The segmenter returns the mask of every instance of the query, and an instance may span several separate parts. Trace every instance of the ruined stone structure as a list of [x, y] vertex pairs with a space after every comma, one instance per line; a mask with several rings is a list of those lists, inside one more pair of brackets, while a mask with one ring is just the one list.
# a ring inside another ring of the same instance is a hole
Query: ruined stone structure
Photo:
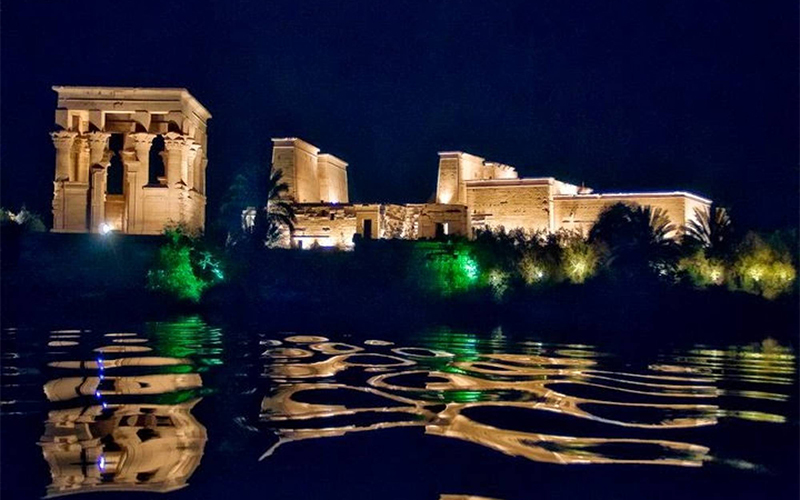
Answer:
[[[212, 116], [186, 89], [172, 88], [77, 87], [55, 86], [59, 99], [54, 121], [60, 130], [50, 133], [57, 153], [52, 211], [54, 232], [102, 232], [113, 230], [129, 234], [160, 234], [168, 224], [182, 223], [193, 229], [203, 229], [205, 224], [207, 149], [207, 120]], [[109, 170], [115, 162], [121, 163], [122, 186], [120, 192], [109, 192]], [[112, 143], [120, 144], [115, 152]]]
[[586, 235], [605, 207], [621, 202], [663, 209], [677, 228], [685, 226], [695, 215], [695, 208], [708, 207], [712, 201], [687, 192], [593, 194], [591, 189], [563, 182], [551, 177], [537, 178], [520, 178], [513, 167], [487, 161], [480, 157], [461, 152], [440, 152], [439, 173], [436, 198], [439, 203], [465, 206], [469, 215], [469, 225], [472, 230], [502, 228], [509, 230], [520, 228], [533, 232], [538, 231], [553, 232], [563, 229], [579, 231]]
[[346, 163], [331, 155], [320, 154], [319, 149], [297, 138], [274, 139], [272, 170], [281, 170], [289, 187], [289, 197], [296, 203], [297, 223], [290, 245], [297, 248], [325, 247], [352, 248], [355, 236], [370, 239], [428, 239], [447, 234], [471, 237], [480, 229], [523, 229], [530, 232], [578, 231], [586, 235], [605, 207], [620, 202], [661, 208], [677, 228], [675, 235], [695, 216], [695, 209], [709, 206], [711, 201], [687, 192], [629, 193], [596, 194], [590, 189], [563, 182], [551, 177], [535, 178], [520, 178], [513, 167], [462, 152], [440, 152], [436, 203], [410, 204], [349, 204]]

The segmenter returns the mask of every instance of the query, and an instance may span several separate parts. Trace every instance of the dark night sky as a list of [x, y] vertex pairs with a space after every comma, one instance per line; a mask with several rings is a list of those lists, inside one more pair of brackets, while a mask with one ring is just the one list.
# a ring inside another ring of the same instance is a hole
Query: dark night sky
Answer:
[[327, 2], [213, 1], [138, 3], [3, 0], [1, 43], [2, 205], [15, 207], [23, 203], [43, 213], [49, 212], [55, 152], [49, 138], [56, 101], [51, 85], [185, 86], [215, 115], [209, 124], [210, 217], [232, 175], [250, 163], [268, 168], [270, 136], [298, 136], [350, 162], [351, 197], [356, 201], [424, 201], [435, 191], [438, 150], [462, 150], [516, 166], [522, 176], [551, 176], [607, 191], [687, 189], [730, 205], [741, 226], [768, 228], [798, 225], [798, 10], [797, 1], [738, 2], [726, 0], [487, 2]]

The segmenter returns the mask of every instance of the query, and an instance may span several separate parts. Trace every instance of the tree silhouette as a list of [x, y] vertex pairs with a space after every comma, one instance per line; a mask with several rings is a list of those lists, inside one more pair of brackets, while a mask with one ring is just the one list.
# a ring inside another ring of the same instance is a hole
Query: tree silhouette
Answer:
[[667, 275], [675, 265], [678, 247], [673, 237], [677, 229], [670, 221], [665, 211], [659, 208], [621, 203], [617, 203], [604, 209], [589, 233], [589, 242], [598, 245], [603, 253], [606, 267], [616, 272], [632, 277], [639, 276], [642, 272], [653, 271], [660, 275]]
[[695, 218], [688, 223], [685, 228], [684, 245], [691, 249], [704, 248], [708, 257], [720, 257], [728, 255], [733, 248], [733, 227], [731, 219], [727, 210], [721, 207], [705, 207], [701, 209], [694, 208]]
[[267, 186], [267, 196], [266, 205], [257, 209], [253, 223], [243, 229], [243, 233], [250, 242], [257, 247], [273, 247], [284, 243], [286, 237], [292, 234], [296, 220], [296, 216], [293, 201], [288, 197], [289, 185], [283, 181], [283, 174], [281, 170], [274, 170], [271, 174]]

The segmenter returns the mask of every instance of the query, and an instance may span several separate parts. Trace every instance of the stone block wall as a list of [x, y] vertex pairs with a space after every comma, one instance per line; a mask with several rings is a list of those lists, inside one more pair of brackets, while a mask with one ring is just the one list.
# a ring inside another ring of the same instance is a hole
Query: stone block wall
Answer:
[[381, 206], [380, 212], [381, 220], [381, 233], [380, 235], [381, 239], [408, 239], [411, 234], [408, 229], [409, 225], [408, 220], [411, 215], [408, 206], [402, 205], [389, 204]]
[[694, 218], [694, 207], [700, 207], [709, 206], [709, 201], [688, 193], [675, 192], [677, 193], [609, 194], [596, 194], [554, 197], [554, 206], [556, 230], [563, 229], [580, 231], [586, 236], [598, 218], [601, 212], [607, 207], [620, 202], [663, 209], [673, 224], [679, 229], [676, 234], [680, 234], [680, 228], [684, 226], [690, 219]]
[[320, 154], [318, 148], [298, 138], [273, 138], [272, 172], [278, 170], [283, 171], [283, 180], [289, 187], [286, 197], [297, 203], [317, 204], [324, 203], [348, 203], [349, 199], [347, 181], [347, 163], [331, 154]]
[[413, 239], [431, 239], [437, 237], [437, 225], [442, 224], [445, 235], [470, 236], [471, 232], [469, 226], [467, 211], [467, 207], [463, 205], [441, 204], [421, 204], [419, 205], [408, 205], [415, 207], [418, 211], [416, 218], [416, 230], [413, 234]]
[[105, 204], [105, 210], [106, 222], [113, 230], [122, 231], [125, 226], [125, 200], [123, 195], [108, 195]]
[[327, 203], [349, 203], [346, 163], [331, 154], [319, 154], [318, 159], [319, 187], [321, 201]]
[[484, 182], [467, 182], [467, 207], [469, 212], [472, 229], [496, 229], [502, 226], [507, 231], [517, 228], [533, 231], [547, 230], [551, 228], [550, 214], [551, 208], [551, 192], [552, 186], [549, 180], [525, 179], [519, 180]]
[[297, 220], [295, 226], [295, 231], [292, 244], [294, 247], [309, 248], [318, 245], [324, 247], [335, 247], [343, 249], [351, 248], [353, 244], [353, 238], [356, 233], [357, 224], [356, 209], [351, 205], [334, 205], [310, 204], [308, 205], [297, 205], [296, 210]]

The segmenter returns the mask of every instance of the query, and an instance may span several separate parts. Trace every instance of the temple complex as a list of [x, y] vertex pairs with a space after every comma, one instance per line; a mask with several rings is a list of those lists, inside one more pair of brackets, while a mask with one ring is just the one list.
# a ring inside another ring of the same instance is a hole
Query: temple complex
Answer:
[[[54, 120], [59, 130], [50, 134], [57, 152], [52, 210], [53, 216], [53, 231], [74, 233], [119, 231], [128, 234], [160, 234], [167, 225], [181, 223], [192, 229], [203, 230], [205, 223], [207, 151], [207, 121], [212, 115], [184, 88], [142, 88], [54, 86], [59, 98]], [[111, 185], [111, 179], [121, 181]], [[111, 177], [109, 170], [117, 170]]]
[[[55, 87], [59, 99], [54, 121], [60, 130], [51, 133], [56, 155], [52, 212], [54, 232], [119, 232], [129, 234], [159, 235], [167, 225], [182, 224], [190, 229], [203, 230], [205, 225], [208, 112], [185, 88]], [[445, 235], [473, 236], [479, 229], [523, 229], [530, 232], [554, 232], [564, 229], [587, 233], [605, 207], [620, 202], [661, 208], [679, 229], [695, 216], [696, 209], [709, 206], [711, 201], [687, 192], [614, 193], [603, 194], [549, 177], [520, 178], [514, 167], [464, 152], [440, 152], [435, 199], [433, 203], [386, 204], [382, 203], [352, 203], [348, 191], [348, 163], [298, 138], [273, 138], [272, 171], [281, 170], [288, 189], [287, 197], [296, 205], [297, 221], [295, 230], [285, 245], [304, 249], [315, 246], [353, 248], [355, 239], [427, 239]]]
[[561, 230], [577, 231], [586, 235], [604, 208], [619, 202], [662, 208], [676, 228], [675, 237], [695, 215], [695, 209], [710, 206], [712, 201], [687, 192], [664, 192], [596, 194], [589, 188], [560, 181], [552, 177], [520, 178], [514, 167], [494, 162], [463, 152], [440, 152], [435, 203], [386, 204], [376, 203], [359, 204], [349, 202], [347, 179], [347, 163], [332, 155], [320, 154], [319, 149], [298, 138], [275, 138], [273, 142], [272, 171], [281, 170], [289, 187], [288, 197], [295, 202], [297, 221], [290, 245], [296, 248], [325, 247], [352, 248], [356, 237], [368, 239], [427, 239], [445, 235], [473, 236], [478, 229], [523, 229], [529, 232], [551, 233]]

